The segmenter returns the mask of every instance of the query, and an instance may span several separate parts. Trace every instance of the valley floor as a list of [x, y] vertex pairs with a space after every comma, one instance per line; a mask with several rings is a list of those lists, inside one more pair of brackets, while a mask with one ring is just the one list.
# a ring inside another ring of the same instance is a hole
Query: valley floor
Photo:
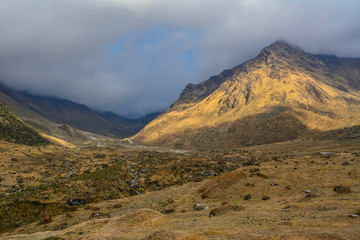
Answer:
[[27, 147], [5, 143], [1, 143], [1, 174], [0, 239], [320, 239], [360, 239], [360, 144], [355, 141], [326, 141], [310, 142], [300, 140], [291, 142], [246, 148], [223, 152], [180, 152], [138, 148], [93, 148]]

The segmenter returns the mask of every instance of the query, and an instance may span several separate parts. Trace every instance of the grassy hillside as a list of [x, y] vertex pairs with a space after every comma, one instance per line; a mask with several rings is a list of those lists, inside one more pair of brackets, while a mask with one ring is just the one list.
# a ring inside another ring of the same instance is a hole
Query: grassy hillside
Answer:
[[15, 115], [4, 105], [0, 103], [0, 139], [6, 141], [20, 144], [31, 145], [41, 145], [49, 143], [48, 141], [41, 136], [33, 129], [28, 125], [21, 120]]

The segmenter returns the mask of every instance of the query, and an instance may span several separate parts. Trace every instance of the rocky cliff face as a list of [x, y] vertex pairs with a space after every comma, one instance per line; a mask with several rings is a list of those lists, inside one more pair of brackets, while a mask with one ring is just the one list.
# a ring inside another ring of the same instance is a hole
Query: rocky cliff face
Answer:
[[252, 60], [226, 71], [199, 84], [189, 84], [178, 99], [167, 112], [163, 114], [149, 124], [137, 135], [133, 139], [138, 142], [151, 145], [173, 146], [183, 148], [230, 148], [240, 146], [262, 144], [290, 140], [318, 131], [323, 131], [349, 127], [360, 124], [360, 59], [354, 59], [338, 58], [334, 56], [313, 55], [282, 41], [277, 41], [262, 50], [258, 56]]

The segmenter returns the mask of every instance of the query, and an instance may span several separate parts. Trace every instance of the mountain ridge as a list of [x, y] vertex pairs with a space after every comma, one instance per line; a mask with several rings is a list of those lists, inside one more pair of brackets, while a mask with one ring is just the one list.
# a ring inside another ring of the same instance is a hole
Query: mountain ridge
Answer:
[[[337, 58], [319, 55], [307, 53], [298, 47], [294, 47], [283, 41], [277, 41], [262, 50], [255, 58], [228, 70], [229, 75], [216, 75], [220, 79], [218, 87], [213, 85], [213, 77], [208, 80], [196, 85], [188, 85], [175, 103], [163, 114], [149, 124], [132, 139], [143, 144], [169, 146], [177, 146], [181, 148], [194, 148], [194, 141], [197, 148], [202, 147], [221, 148], [242, 146], [245, 138], [248, 145], [254, 145], [294, 139], [308, 134], [312, 132], [336, 129], [360, 124], [360, 95], [358, 87], [360, 83], [360, 75], [358, 70], [360, 66], [360, 59]], [[246, 128], [249, 123], [257, 125], [252, 128], [253, 136], [249, 135]], [[254, 137], [255, 133], [259, 133], [259, 137]], [[273, 137], [281, 133], [282, 137]], [[205, 96], [197, 93], [206, 93]], [[188, 139], [197, 139], [192, 142]], [[210, 86], [207, 90], [203, 88]]]
[[[46, 96], [41, 96], [32, 94], [25, 91], [21, 92], [12, 89], [0, 84], [0, 101], [6, 105], [18, 116], [31, 125], [43, 131], [47, 134], [62, 138], [69, 137], [68, 140], [75, 138], [81, 141], [85, 140], [86, 136], [77, 130], [98, 134], [110, 137], [125, 138], [133, 135], [142, 129], [148, 121], [152, 120], [151, 116], [147, 121], [122, 118], [114, 113], [101, 113], [92, 110], [83, 104], [79, 104], [69, 100]], [[142, 119], [145, 119], [150, 116], [146, 116]], [[109, 120], [109, 114], [112, 116]]]

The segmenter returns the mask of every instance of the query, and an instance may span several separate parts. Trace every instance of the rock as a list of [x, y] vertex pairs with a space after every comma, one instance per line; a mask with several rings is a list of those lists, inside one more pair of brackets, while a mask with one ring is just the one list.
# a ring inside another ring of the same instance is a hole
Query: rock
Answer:
[[248, 194], [244, 196], [244, 200], [248, 200], [251, 199], [251, 195], [249, 194]]
[[257, 174], [256, 172], [256, 176], [263, 178], [266, 178], [264, 179], [268, 178], [268, 176], [264, 174], [258, 172]]
[[141, 194], [137, 189], [132, 188], [131, 187], [128, 191], [131, 197], [132, 196], [133, 196]]
[[335, 186], [333, 190], [338, 193], [341, 194], [346, 194], [351, 193], [351, 188], [346, 186]]
[[68, 205], [73, 206], [81, 205], [86, 204], [86, 201], [83, 199], [68, 199]]
[[100, 214], [96, 212], [94, 212], [94, 214], [93, 212], [89, 218], [90, 219], [96, 218], [101, 216], [100, 215]]
[[264, 196], [263, 195], [262, 200], [269, 200], [271, 198], [268, 196]]
[[135, 186], [137, 179], [135, 178], [133, 179], [131, 179], [129, 183], [129, 187], [132, 188]]
[[239, 211], [244, 210], [244, 207], [240, 205], [227, 205], [212, 209], [209, 214], [209, 217], [217, 216], [225, 214], [231, 212], [235, 211]]
[[310, 190], [306, 190], [305, 189], [304, 193], [308, 194], [312, 192]]
[[330, 156], [334, 154], [333, 152], [320, 152], [320, 156], [323, 158], [330, 158]]
[[162, 211], [160, 212], [165, 213], [170, 213], [175, 212], [175, 209], [171, 208], [167, 209], [169, 208], [167, 208]]
[[360, 216], [356, 214], [350, 214], [349, 217], [352, 218], [358, 218]]
[[194, 210], [198, 211], [206, 209], [205, 208], [203, 204], [195, 204], [194, 206]]
[[343, 165], [350, 165], [350, 163], [346, 161], [341, 164]]
[[120, 204], [117, 204], [113, 205], [113, 208], [121, 208], [123, 206]]
[[90, 219], [103, 217], [104, 218], [109, 218], [111, 217], [109, 213], [108, 213], [95, 212], [91, 214], [89, 218]]

